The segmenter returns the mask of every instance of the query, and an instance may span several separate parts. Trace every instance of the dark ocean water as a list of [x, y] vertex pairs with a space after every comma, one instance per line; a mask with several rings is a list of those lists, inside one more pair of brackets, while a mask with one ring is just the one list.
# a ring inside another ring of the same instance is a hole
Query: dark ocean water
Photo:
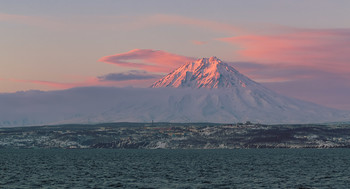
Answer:
[[249, 149], [227, 150], [112, 150], [102, 149], [80, 150], [48, 149], [0, 149], [0, 188], [133, 188], [350, 188], [350, 149]]

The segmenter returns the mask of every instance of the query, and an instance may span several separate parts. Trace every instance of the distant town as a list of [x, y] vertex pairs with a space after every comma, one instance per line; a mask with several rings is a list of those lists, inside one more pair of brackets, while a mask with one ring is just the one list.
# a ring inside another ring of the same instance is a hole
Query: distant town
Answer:
[[306, 125], [266, 125], [248, 122], [244, 123], [226, 124], [202, 123], [110, 123], [91, 125], [67, 125], [0, 128], [0, 148], [54, 148], [77, 149], [101, 148], [122, 149], [225, 149], [248, 148], [350, 148], [350, 124], [336, 124], [318, 125], [314, 124]]

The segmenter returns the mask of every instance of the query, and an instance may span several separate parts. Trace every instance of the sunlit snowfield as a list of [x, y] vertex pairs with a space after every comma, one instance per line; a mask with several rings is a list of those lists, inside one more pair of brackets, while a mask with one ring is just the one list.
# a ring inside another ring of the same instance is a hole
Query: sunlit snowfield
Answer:
[[248, 149], [226, 150], [112, 150], [102, 149], [80, 150], [48, 149], [0, 149], [0, 188], [113, 188], [117, 187], [128, 188], [256, 188], [260, 187], [273, 188], [350, 188], [350, 149]]

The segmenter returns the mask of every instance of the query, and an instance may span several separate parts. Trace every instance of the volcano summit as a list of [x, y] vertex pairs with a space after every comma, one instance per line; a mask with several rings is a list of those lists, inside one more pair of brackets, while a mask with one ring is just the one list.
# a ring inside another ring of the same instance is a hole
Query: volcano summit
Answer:
[[122, 122], [149, 122], [153, 120], [157, 122], [201, 122], [230, 123], [250, 121], [270, 124], [275, 123], [315, 123], [349, 121], [350, 113], [329, 108], [280, 95], [245, 76], [229, 65], [215, 57], [199, 59], [193, 62], [189, 62], [180, 67], [154, 83], [150, 88], [118, 88], [96, 87], [73, 88], [68, 90], [44, 92], [34, 91], [6, 94], [0, 94], [0, 126], [14, 126], [46, 124], [81, 123]]
[[194, 88], [225, 88], [246, 87], [247, 84], [252, 85], [256, 85], [256, 83], [240, 73], [232, 67], [215, 57], [211, 57], [209, 58], [203, 58], [196, 61], [185, 64], [153, 84], [151, 87], [155, 88], [162, 87], [166, 87], [183, 88], [187, 87]]

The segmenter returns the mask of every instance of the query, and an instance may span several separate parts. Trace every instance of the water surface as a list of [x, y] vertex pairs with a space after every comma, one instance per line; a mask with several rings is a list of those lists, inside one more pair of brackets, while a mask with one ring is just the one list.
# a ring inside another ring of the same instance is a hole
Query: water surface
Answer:
[[350, 188], [350, 149], [246, 149], [224, 150], [118, 150], [100, 149], [76, 150], [54, 149], [0, 149], [0, 188], [114, 188], [118, 187], [125, 188], [265, 188]]

